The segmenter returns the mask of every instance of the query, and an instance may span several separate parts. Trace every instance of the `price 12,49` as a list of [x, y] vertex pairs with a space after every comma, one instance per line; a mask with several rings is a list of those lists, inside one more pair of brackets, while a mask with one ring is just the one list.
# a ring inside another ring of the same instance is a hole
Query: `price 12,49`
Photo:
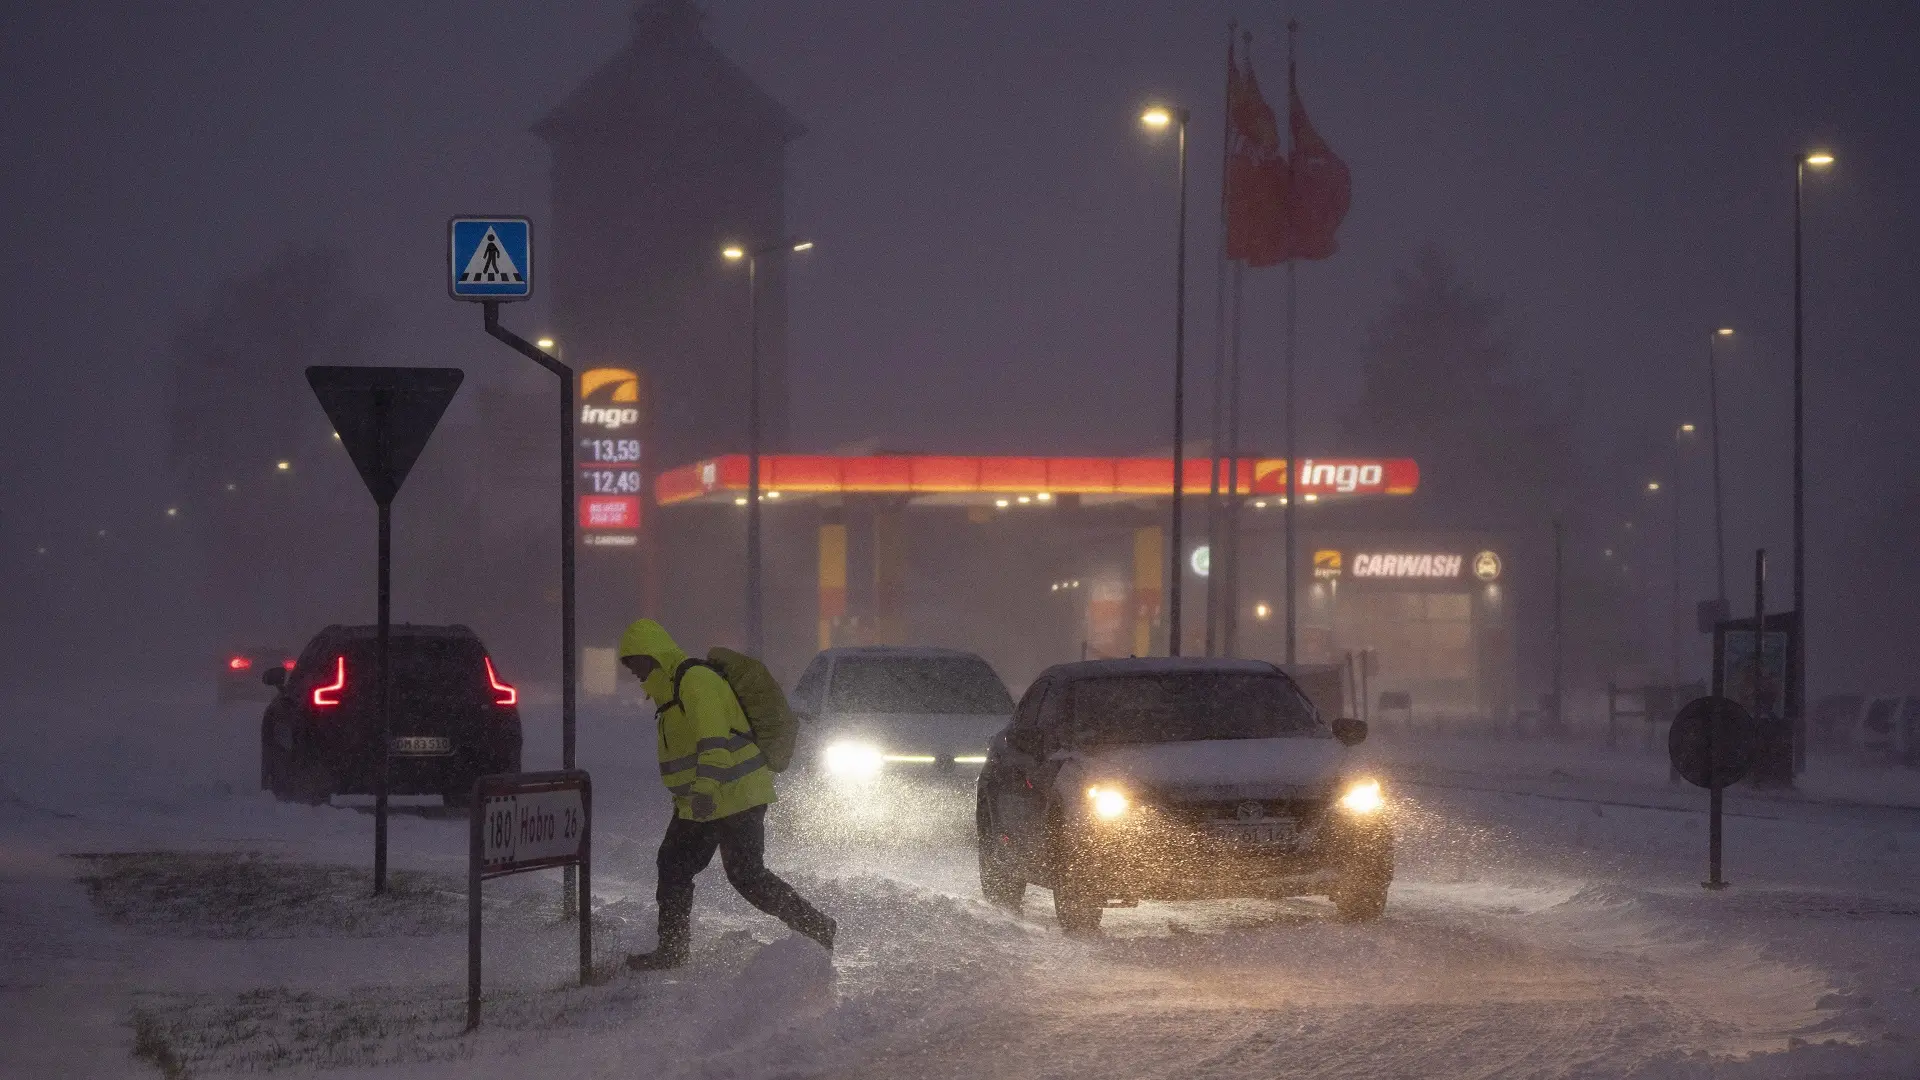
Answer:
[[638, 495], [642, 489], [641, 473], [636, 469], [586, 469], [581, 473], [589, 493], [600, 495]]

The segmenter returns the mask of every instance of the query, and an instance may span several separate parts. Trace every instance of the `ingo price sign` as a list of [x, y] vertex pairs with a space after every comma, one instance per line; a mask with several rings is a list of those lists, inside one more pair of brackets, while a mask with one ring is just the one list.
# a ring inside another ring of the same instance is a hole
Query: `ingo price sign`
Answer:
[[579, 473], [578, 523], [585, 547], [635, 547], [642, 524], [643, 464], [642, 440], [644, 399], [640, 374], [628, 368], [590, 368], [579, 375], [579, 442], [576, 450]]

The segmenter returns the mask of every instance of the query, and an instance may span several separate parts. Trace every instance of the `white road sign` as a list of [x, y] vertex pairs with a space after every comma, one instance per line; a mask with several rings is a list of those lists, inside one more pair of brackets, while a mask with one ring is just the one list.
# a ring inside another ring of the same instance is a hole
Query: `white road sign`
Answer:
[[577, 786], [550, 790], [486, 796], [482, 829], [481, 869], [487, 876], [546, 865], [559, 865], [579, 859], [585, 830], [585, 819], [582, 792]]

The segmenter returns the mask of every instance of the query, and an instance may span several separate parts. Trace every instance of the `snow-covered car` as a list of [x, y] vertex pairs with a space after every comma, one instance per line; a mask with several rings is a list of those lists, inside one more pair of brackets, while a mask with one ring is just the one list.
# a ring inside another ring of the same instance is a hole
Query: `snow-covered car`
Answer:
[[1014, 712], [1011, 694], [989, 663], [973, 653], [939, 648], [887, 646], [837, 647], [818, 653], [796, 684], [790, 702], [803, 723], [796, 759], [801, 766], [839, 779], [914, 778], [971, 773], [986, 761], [988, 742]]
[[[468, 627], [400, 624], [391, 626], [391, 750], [388, 791], [393, 794], [440, 794], [450, 805], [465, 804], [479, 775], [521, 771], [522, 735], [517, 689], [502, 679], [480, 639]], [[335, 794], [372, 794], [381, 760], [376, 626], [327, 626], [307, 645], [291, 669], [271, 668], [264, 676], [278, 693], [263, 715], [261, 733], [261, 786], [281, 799], [323, 804]]]
[[1266, 662], [1199, 658], [1142, 658], [1061, 664], [1042, 672], [1023, 697], [1009, 726], [995, 737], [977, 785], [976, 819], [981, 886], [990, 902], [1017, 908], [1029, 883], [1052, 888], [1058, 922], [1069, 931], [1097, 928], [1104, 907], [1146, 900], [1326, 895], [1345, 919], [1364, 920], [1381, 915], [1394, 870], [1391, 816], [1379, 782], [1351, 768], [1348, 750], [1365, 738], [1365, 723], [1349, 719], [1326, 720], [1283, 671]]

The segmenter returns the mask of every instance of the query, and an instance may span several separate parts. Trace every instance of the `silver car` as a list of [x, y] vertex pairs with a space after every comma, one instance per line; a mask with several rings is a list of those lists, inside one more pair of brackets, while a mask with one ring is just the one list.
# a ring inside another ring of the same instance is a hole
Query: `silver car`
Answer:
[[952, 649], [888, 646], [831, 648], [816, 655], [795, 686], [790, 703], [803, 722], [796, 765], [835, 780], [857, 782], [884, 778], [900, 780], [954, 776], [970, 781], [986, 760], [989, 741], [1011, 719], [1014, 701], [992, 666], [975, 654]]

